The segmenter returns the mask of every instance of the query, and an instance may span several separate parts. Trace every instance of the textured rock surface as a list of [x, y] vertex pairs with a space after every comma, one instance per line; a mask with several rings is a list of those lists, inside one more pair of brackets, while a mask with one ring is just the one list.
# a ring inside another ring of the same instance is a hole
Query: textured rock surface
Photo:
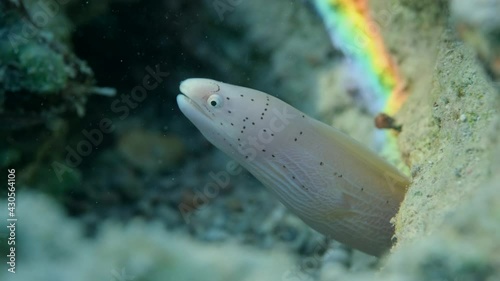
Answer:
[[[283, 272], [292, 266], [291, 260], [285, 253], [277, 251], [262, 251], [234, 244], [214, 245], [206, 245], [188, 238], [167, 231], [159, 224], [137, 221], [130, 223], [127, 227], [114, 223], [105, 225], [97, 237], [87, 239], [83, 237], [80, 224], [76, 221], [68, 219], [64, 214], [53, 202], [43, 195], [27, 193], [18, 195], [19, 216], [24, 220], [19, 220], [17, 241], [18, 245], [17, 262], [23, 264], [22, 268], [18, 266], [15, 274], [3, 270], [0, 274], [2, 280], [96, 280], [165, 280], [166, 276], [170, 280], [279, 280]], [[1, 208], [7, 209], [6, 201], [2, 201]], [[44, 220], [39, 219], [39, 214], [44, 214]], [[36, 229], [36, 231], [21, 231], [24, 229]], [[7, 252], [3, 248], [6, 244], [2, 243], [2, 252]], [[56, 263], [60, 268], [54, 269]]]
[[[402, 205], [396, 221], [398, 243], [392, 254], [388, 256], [380, 280], [482, 280], [494, 280], [499, 278], [498, 235], [499, 228], [497, 202], [500, 198], [498, 191], [498, 153], [499, 149], [498, 134], [500, 101], [499, 96], [485, 70], [477, 60], [474, 51], [460, 41], [447, 25], [446, 2], [435, 1], [404, 1], [399, 8], [399, 13], [383, 31], [390, 48], [395, 50], [405, 77], [409, 77], [409, 87], [411, 96], [398, 115], [398, 119], [404, 124], [399, 139], [401, 150], [412, 170], [413, 182]], [[383, 6], [385, 1], [374, 1]], [[390, 1], [392, 5], [398, 5], [396, 1]]]

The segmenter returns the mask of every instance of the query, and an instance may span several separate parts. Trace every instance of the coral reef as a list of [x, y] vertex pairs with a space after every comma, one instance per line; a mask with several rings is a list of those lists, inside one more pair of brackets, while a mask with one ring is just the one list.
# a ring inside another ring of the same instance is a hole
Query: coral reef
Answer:
[[[24, 1], [9, 1], [0, 3], [1, 22], [0, 50], [0, 73], [1, 77], [0, 92], [0, 109], [2, 113], [25, 113], [25, 111], [36, 111], [40, 116], [44, 112], [71, 110], [83, 114], [87, 94], [92, 93], [93, 79], [93, 73], [86, 63], [75, 56], [68, 47], [68, 42], [71, 31], [71, 24], [60, 5], [54, 1], [51, 6], [48, 2]], [[42, 107], [34, 107], [27, 101], [32, 99], [46, 101], [46, 105]], [[55, 96], [48, 100], [47, 96]]]
[[87, 64], [73, 53], [69, 42], [73, 26], [64, 12], [64, 5], [54, 1], [17, 1], [9, 0], [0, 2], [0, 154], [0, 167], [5, 168], [13, 165], [25, 167], [22, 178], [27, 182], [38, 182], [48, 179], [44, 186], [53, 186], [54, 194], [59, 193], [63, 185], [39, 174], [47, 174], [46, 165], [61, 152], [52, 148], [64, 139], [67, 132], [67, 116], [83, 116], [86, 110], [85, 105], [91, 93], [113, 93], [110, 89], [96, 88], [93, 71]]
[[[172, 280], [279, 280], [284, 272], [291, 268], [292, 262], [285, 252], [278, 249], [271, 251], [261, 251], [231, 243], [220, 245], [206, 245], [179, 234], [169, 233], [158, 223], [146, 223], [139, 221], [134, 221], [124, 225], [113, 223], [105, 223], [96, 238], [88, 239], [83, 236], [82, 227], [78, 221], [68, 219], [60, 209], [46, 196], [34, 193], [20, 193], [18, 197], [19, 215], [17, 243], [18, 247], [17, 257], [19, 265], [16, 273], [12, 274], [4, 270], [0, 274], [2, 280], [111, 280], [163, 280], [167, 277]], [[5, 200], [0, 205], [4, 209], [8, 208]], [[32, 229], [37, 231], [20, 231], [24, 229]]]
[[[498, 73], [495, 62], [498, 55], [498, 19], [486, 2], [495, 4], [499, 1], [371, 0], [368, 5], [402, 74], [410, 98], [394, 117], [403, 128], [398, 137], [400, 152], [414, 179], [395, 221], [397, 243], [387, 256], [378, 261], [319, 235], [289, 213], [262, 186], [220, 152], [213, 149], [174, 108], [179, 81], [189, 77], [204, 76], [255, 88], [274, 94], [318, 118], [335, 125], [366, 144], [373, 145], [373, 119], [361, 105], [340, 52], [333, 48], [319, 16], [303, 1], [211, 1], [82, 1], [61, 1], [9, 0], [0, 2], [0, 167], [15, 167], [19, 172], [18, 273], [14, 276], [0, 271], [1, 280], [124, 280], [348, 280], [500, 280], [498, 187], [500, 166]], [[109, 120], [115, 129], [102, 135], [98, 144], [74, 165], [65, 160], [88, 140], [88, 132], [96, 132], [101, 120]], [[149, 85], [147, 67], [170, 73], [138, 103], [128, 103], [132, 90], [139, 85]], [[112, 89], [95, 87], [102, 84], [117, 89], [117, 95], [111, 99]], [[112, 104], [128, 107], [117, 113]], [[52, 164], [59, 163], [59, 177]], [[4, 239], [0, 248], [5, 253]]]

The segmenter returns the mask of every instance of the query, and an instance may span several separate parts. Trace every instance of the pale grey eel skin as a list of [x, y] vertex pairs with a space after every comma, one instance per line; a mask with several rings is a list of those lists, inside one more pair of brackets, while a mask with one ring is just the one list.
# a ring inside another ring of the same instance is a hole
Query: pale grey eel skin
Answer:
[[237, 161], [274, 193], [285, 206], [315, 230], [352, 247], [372, 255], [379, 256], [391, 248], [394, 229], [390, 220], [396, 214], [410, 181], [394, 167], [353, 139], [334, 128], [309, 117], [281, 100], [260, 91], [202, 78], [192, 78], [182, 82], [180, 86], [181, 95], [177, 95], [177, 102], [181, 111], [201, 132], [211, 143]]

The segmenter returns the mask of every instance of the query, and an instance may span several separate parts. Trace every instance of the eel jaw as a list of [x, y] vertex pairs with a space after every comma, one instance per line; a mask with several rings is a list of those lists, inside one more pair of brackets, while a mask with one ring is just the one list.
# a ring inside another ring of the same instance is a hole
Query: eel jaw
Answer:
[[[208, 114], [206, 110], [188, 96], [183, 94], [179, 94], [176, 98], [178, 106], [181, 111], [186, 117], [192, 121], [197, 120], [195, 121], [204, 123], [209, 120], [212, 121], [212, 117]], [[198, 123], [193, 122], [194, 124]]]

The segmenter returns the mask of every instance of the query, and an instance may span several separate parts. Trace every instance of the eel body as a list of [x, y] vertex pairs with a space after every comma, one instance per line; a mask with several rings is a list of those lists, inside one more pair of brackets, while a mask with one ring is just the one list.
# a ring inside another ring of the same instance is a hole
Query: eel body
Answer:
[[180, 86], [181, 94], [177, 96], [177, 102], [181, 111], [201, 132], [211, 143], [237, 161], [274, 193], [285, 206], [315, 230], [352, 247], [372, 255], [379, 256], [391, 247], [394, 228], [390, 221], [397, 212], [410, 181], [395, 168], [373, 152], [338, 130], [309, 117], [281, 100], [260, 91], [202, 78], [192, 78], [182, 82]]

